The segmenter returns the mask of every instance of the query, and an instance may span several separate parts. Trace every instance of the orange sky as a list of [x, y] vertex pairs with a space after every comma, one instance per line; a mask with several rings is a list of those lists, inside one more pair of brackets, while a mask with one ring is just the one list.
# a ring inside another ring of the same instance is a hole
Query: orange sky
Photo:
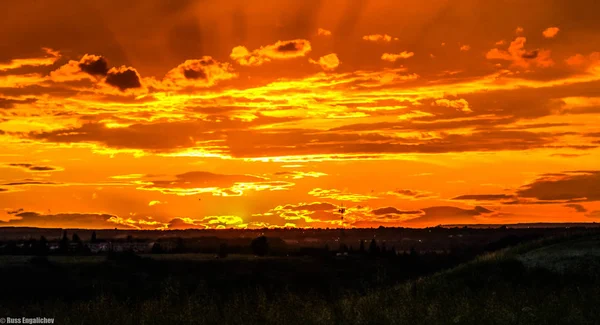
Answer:
[[600, 6], [596, 0], [541, 0], [519, 1], [431, 0], [426, 2], [405, 0], [201, 1], [117, 0], [93, 1], [40, 0], [6, 2], [0, 17], [0, 226], [168, 229], [193, 228], [340, 227], [337, 205], [346, 205], [345, 227], [399, 226], [419, 227], [453, 223], [592, 222], [600, 220], [600, 23], [596, 16]]

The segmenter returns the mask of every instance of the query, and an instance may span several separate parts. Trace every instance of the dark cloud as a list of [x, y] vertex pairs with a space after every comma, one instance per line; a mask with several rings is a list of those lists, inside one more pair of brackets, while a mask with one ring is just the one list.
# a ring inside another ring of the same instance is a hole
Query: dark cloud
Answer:
[[552, 157], [572, 158], [583, 156], [587, 155], [585, 154], [573, 154], [561, 153], [557, 153], [555, 154], [551, 154]]
[[378, 133], [353, 134], [337, 132], [318, 132], [310, 130], [278, 130], [278, 132], [239, 131], [228, 133], [226, 140], [230, 153], [236, 157], [262, 157], [292, 155], [327, 154], [375, 154], [408, 153], [435, 153], [481, 151], [520, 150], [548, 147], [557, 141], [559, 135], [548, 133], [539, 133], [519, 131], [500, 131], [478, 132], [470, 134], [442, 134], [442, 138], [417, 140], [413, 138], [401, 138], [388, 136]]
[[9, 190], [10, 189], [0, 188], [0, 192], [8, 192]]
[[7, 214], [11, 215], [18, 214], [24, 211], [24, 209], [23, 208], [19, 208], [19, 209], [7, 211]]
[[50, 166], [39, 166], [29, 163], [10, 163], [6, 166], [12, 167], [16, 167], [24, 169], [30, 171], [53, 171], [57, 170], [57, 168]]
[[424, 213], [423, 216], [407, 220], [403, 224], [414, 225], [425, 225], [442, 224], [455, 223], [459, 224], [464, 223], [471, 223], [479, 221], [476, 217], [483, 215], [492, 213], [493, 211], [477, 205], [474, 209], [465, 209], [449, 206], [437, 206], [435, 207], [430, 207], [422, 209]]
[[224, 63], [218, 62], [210, 56], [203, 56], [202, 58], [187, 60], [168, 72], [163, 79], [163, 87], [167, 87], [167, 89], [178, 91], [182, 93], [196, 93], [198, 87], [211, 87], [223, 81], [237, 78], [238, 75], [234, 72], [229, 63]]
[[25, 180], [27, 181], [11, 182], [3, 184], [1, 185], [6, 186], [13, 186], [32, 185], [60, 185], [61, 183], [52, 182], [48, 181], [41, 181]]
[[532, 51], [528, 51], [522, 54], [521, 57], [524, 59], [534, 59], [538, 57], [539, 53], [539, 51], [538, 50], [534, 50]]
[[23, 104], [31, 104], [36, 102], [37, 98], [16, 99], [14, 99], [4, 98], [0, 97], [0, 109], [7, 109], [12, 108], [16, 105]]
[[179, 218], [175, 218], [171, 220], [170, 220], [168, 224], [168, 229], [174, 230], [178, 230], [189, 229], [198, 228], [205, 229], [206, 227], [204, 226], [192, 224], [188, 223], [183, 220]]
[[397, 194], [403, 196], [418, 198], [422, 198], [431, 197], [433, 194], [429, 192], [407, 189], [397, 189], [393, 191], [391, 191], [395, 194]]
[[294, 41], [287, 41], [277, 47], [277, 51], [282, 52], [293, 52], [301, 50], [303, 48], [304, 44], [300, 44]]
[[[0, 88], [0, 94], [7, 96], [12, 96], [16, 97], [25, 96], [37, 96], [41, 94], [45, 94], [50, 95], [53, 97], [65, 97], [74, 96], [80, 92], [75, 89], [71, 89], [63, 85], [55, 84], [51, 86], [43, 86], [38, 84], [36, 85], [25, 85], [21, 87], [10, 87]], [[84, 81], [86, 82], [90, 85], [89, 81]]]
[[184, 69], [183, 71], [183, 75], [188, 79], [207, 79], [207, 75], [204, 71], [200, 70], [188, 69]]
[[106, 76], [109, 70], [107, 61], [104, 57], [98, 56], [85, 56], [80, 62], [78, 66], [84, 72], [94, 76], [98, 75], [102, 76]]
[[411, 121], [386, 122], [351, 124], [333, 128], [329, 131], [357, 131], [380, 130], [392, 130], [415, 131], [430, 131], [449, 130], [464, 127], [479, 127], [486, 130], [490, 130], [491, 127], [508, 124], [516, 121], [512, 118], [506, 118], [502, 119], [494, 118], [485, 118], [466, 120], [462, 120], [436, 121], [435, 116], [431, 122], [418, 120]]
[[111, 229], [120, 226], [108, 220], [116, 218], [114, 215], [104, 214], [88, 214], [76, 213], [54, 214], [49, 214], [45, 215], [34, 212], [20, 212], [20, 213], [13, 215], [18, 218], [5, 221], [0, 220], [0, 225], [5, 226], [28, 226], [50, 228], [76, 228]]
[[517, 192], [518, 196], [524, 198], [532, 198], [543, 201], [569, 200], [596, 201], [600, 200], [600, 171], [569, 171], [569, 172], [549, 174], [545, 174], [533, 182], [522, 187]]
[[274, 175], [279, 176], [283, 176], [294, 175], [295, 173], [296, 172], [285, 171], [281, 171], [279, 172], [275, 172]]
[[500, 194], [477, 194], [475, 195], [462, 195], [454, 198], [451, 200], [483, 200], [481, 201], [497, 200], [510, 199], [514, 197], [514, 195]]
[[50, 171], [57, 170], [53, 167], [47, 166], [33, 166], [29, 168], [29, 170], [36, 171]]
[[83, 142], [92, 143], [102, 143], [109, 147], [118, 148], [126, 148], [145, 149], [163, 151], [170, 151], [179, 148], [195, 147], [195, 143], [192, 138], [199, 140], [197, 141], [218, 139], [217, 135], [204, 133], [203, 126], [207, 123], [199, 122], [174, 122], [172, 123], [138, 124], [132, 125], [126, 128], [109, 128], [102, 124], [88, 123], [80, 127], [39, 133], [32, 133], [28, 136], [35, 139], [41, 139], [52, 142], [69, 143]]
[[372, 213], [377, 216], [383, 215], [394, 214], [401, 214], [399, 215], [406, 214], [412, 214], [410, 215], [418, 214], [422, 214], [423, 212], [424, 211], [416, 210], [400, 210], [394, 207], [382, 207], [384, 208], [380, 208], [372, 210]]
[[573, 204], [566, 204], [565, 207], [573, 208], [575, 211], [580, 213], [584, 213], [588, 211], [584, 206], [580, 204], [576, 204], [572, 203]]
[[199, 188], [222, 187], [228, 187], [233, 185], [238, 182], [261, 182], [266, 179], [248, 175], [232, 175], [218, 174], [200, 171], [194, 171], [181, 174], [175, 175], [175, 179], [165, 180], [155, 180], [149, 181], [153, 184], [144, 186], [150, 188], [156, 187], [163, 188]]
[[[273, 123], [294, 120], [291, 118], [259, 117], [251, 121], [247, 122], [236, 119], [231, 119], [225, 116], [213, 116], [203, 120], [199, 120], [153, 123], [149, 124], [134, 124], [124, 128], [108, 128], [104, 124], [94, 123], [87, 123], [79, 127], [62, 129], [46, 132], [33, 132], [25, 135], [30, 138], [60, 143], [100, 143], [113, 148], [147, 149], [152, 151], [169, 152], [175, 150], [200, 146], [197, 142], [216, 140], [221, 140], [225, 138], [229, 130], [240, 129]], [[226, 151], [226, 149], [213, 148], [212, 150]]]
[[334, 204], [326, 203], [315, 202], [313, 203], [304, 203], [296, 205], [287, 205], [283, 207], [285, 209], [297, 211], [321, 211], [337, 209], [337, 206], [333, 205]]
[[207, 193], [216, 196], [241, 196], [248, 191], [279, 190], [286, 190], [295, 185], [295, 183], [279, 181], [271, 181], [265, 178], [249, 175], [235, 175], [219, 174], [197, 171], [176, 175], [174, 179], [143, 180], [143, 185], [137, 188], [138, 190], [158, 191], [164, 194], [187, 195], [194, 195]]
[[11, 163], [7, 165], [13, 167], [19, 167], [28, 169], [34, 166], [32, 165], [34, 164], [26, 163]]
[[140, 88], [141, 84], [140, 79], [135, 69], [129, 67], [125, 68], [122, 67], [121, 69], [112, 69], [108, 71], [106, 78], [106, 83], [117, 88], [122, 91], [129, 89]]

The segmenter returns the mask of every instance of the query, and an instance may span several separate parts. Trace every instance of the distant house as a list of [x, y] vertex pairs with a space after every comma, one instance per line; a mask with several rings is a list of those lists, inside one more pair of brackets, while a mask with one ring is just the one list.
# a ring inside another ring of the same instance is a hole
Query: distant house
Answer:
[[117, 252], [132, 251], [138, 253], [145, 253], [150, 252], [154, 243], [140, 242], [100, 242], [96, 243], [88, 243], [86, 244], [89, 249], [91, 253], [99, 253], [112, 251]]
[[145, 242], [118, 242], [114, 243], [109, 243], [109, 249], [116, 252], [131, 251], [138, 253], [143, 253], [150, 252], [154, 243], [153, 242], [149, 243]]
[[89, 249], [91, 253], [96, 253], [105, 252], [109, 251], [110, 243], [106, 242], [102, 242], [98, 243], [88, 243], [87, 246]]
[[[160, 241], [157, 241], [156, 244], [160, 245], [161, 250], [165, 252], [169, 252], [174, 250], [176, 248], [176, 244], [174, 241], [170, 240], [164, 240]], [[154, 246], [155, 243], [151, 243], [151, 247]]]
[[321, 240], [317, 238], [306, 237], [308, 238], [304, 238], [304, 242], [309, 243], [317, 243], [321, 242]]

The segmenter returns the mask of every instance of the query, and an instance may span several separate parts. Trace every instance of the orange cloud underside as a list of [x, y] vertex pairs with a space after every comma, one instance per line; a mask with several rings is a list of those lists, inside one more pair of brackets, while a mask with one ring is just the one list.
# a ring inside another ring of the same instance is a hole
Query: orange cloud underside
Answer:
[[[269, 1], [254, 4], [192, 1], [168, 3], [151, 0], [106, 6], [56, 2], [12, 3], [0, 15], [0, 29], [10, 31], [0, 52], [0, 226], [166, 229], [205, 228], [433, 226], [440, 224], [542, 222], [596, 222], [600, 216], [600, 38], [594, 14], [600, 5], [590, 0], [579, 3], [535, 0], [527, 7], [509, 3], [461, 1], [401, 2]], [[346, 208], [343, 221], [338, 209], [343, 204]]]

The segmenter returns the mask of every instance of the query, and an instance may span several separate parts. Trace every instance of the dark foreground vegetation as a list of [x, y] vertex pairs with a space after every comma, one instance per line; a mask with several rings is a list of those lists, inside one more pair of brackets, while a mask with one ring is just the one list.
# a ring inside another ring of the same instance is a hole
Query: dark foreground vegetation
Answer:
[[[578, 258], [600, 249], [598, 231], [559, 232], [551, 232], [552, 236], [524, 237], [505, 236], [478, 249], [479, 257], [474, 257], [469, 250], [445, 252], [422, 251], [415, 249], [394, 253], [381, 242], [371, 241], [347, 254], [338, 254], [340, 249], [313, 250], [305, 254], [279, 255], [270, 253], [268, 236], [252, 240], [249, 246], [250, 254], [233, 254], [220, 244], [214, 254], [182, 253], [157, 253], [139, 254], [129, 251], [102, 254], [76, 253], [0, 256], [0, 315], [53, 317], [56, 324], [169, 324], [174, 323], [217, 324], [596, 324], [600, 316], [600, 263], [597, 256], [580, 263]], [[546, 260], [562, 247], [575, 247], [573, 256], [567, 254], [566, 266], [559, 269], [540, 266], [534, 263], [538, 259]]]

